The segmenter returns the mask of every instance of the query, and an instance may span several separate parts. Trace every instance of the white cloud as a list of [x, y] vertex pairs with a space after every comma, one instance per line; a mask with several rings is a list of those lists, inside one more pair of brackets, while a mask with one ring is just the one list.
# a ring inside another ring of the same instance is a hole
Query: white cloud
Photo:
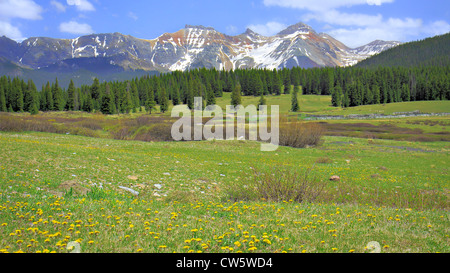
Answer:
[[355, 47], [363, 45], [377, 39], [384, 40], [408, 41], [422, 35], [428, 36], [432, 36], [446, 33], [450, 31], [450, 25], [445, 21], [437, 21], [428, 23], [424, 23], [421, 19], [413, 18], [385, 18], [380, 14], [345, 13], [338, 9], [359, 5], [381, 5], [394, 2], [394, 0], [325, 0], [321, 1], [315, 0], [263, 0], [266, 6], [276, 6], [303, 10], [308, 11], [302, 16], [302, 20], [306, 22], [313, 20], [318, 22], [325, 23], [327, 33], [328, 33], [338, 40], [351, 47]]
[[43, 11], [42, 7], [37, 4], [31, 0], [0, 0], [0, 19], [7, 19], [16, 18], [33, 20], [42, 19], [41, 13]]
[[14, 19], [37, 20], [42, 19], [41, 13], [43, 12], [43, 8], [31, 0], [0, 0], [0, 35], [4, 35], [8, 37], [17, 41], [25, 40], [19, 28], [11, 24], [11, 20]]
[[264, 36], [270, 36], [274, 35], [288, 27], [284, 24], [278, 22], [272, 21], [265, 24], [253, 24], [248, 26], [248, 28], [255, 32]]
[[71, 21], [69, 22], [64, 22], [60, 24], [59, 29], [62, 33], [63, 32], [80, 35], [86, 34], [90, 34], [94, 33], [94, 32], [90, 25], [83, 23], [79, 23], [75, 21]]
[[426, 36], [433, 36], [446, 33], [450, 31], [450, 25], [444, 21], [436, 21], [425, 25], [421, 19], [406, 18], [406, 19], [390, 18], [383, 21], [379, 24], [364, 26], [353, 28], [336, 28], [328, 31], [329, 34], [338, 40], [351, 47], [357, 47], [378, 39], [380, 40], [393, 41], [391, 40], [400, 41], [407, 41], [414, 40], [416, 37], [421, 35]]
[[449, 25], [446, 21], [440, 20], [441, 21], [436, 21], [429, 25], [428, 30], [431, 35], [441, 35], [450, 32], [450, 23]]
[[383, 17], [381, 14], [376, 15], [372, 15], [353, 13], [352, 14], [346, 13], [342, 13], [336, 10], [331, 10], [327, 11], [310, 13], [303, 16], [303, 20], [307, 22], [311, 20], [315, 20], [321, 22], [325, 22], [329, 24], [335, 24], [343, 26], [371, 26], [376, 25], [382, 23]]
[[9, 22], [1, 21], [0, 22], [0, 36], [2, 36], [4, 35], [9, 38], [17, 41], [21, 41], [25, 39], [22, 35], [21, 31], [16, 27], [12, 26]]
[[85, 0], [67, 0], [67, 4], [71, 6], [75, 6], [79, 11], [95, 11], [95, 8], [89, 1]]
[[264, 0], [264, 4], [267, 6], [278, 6], [287, 8], [291, 8], [304, 9], [314, 11], [326, 10], [335, 9], [341, 7], [348, 7], [358, 5], [381, 5], [385, 3], [391, 3], [395, 0], [320, 0], [322, 1], [314, 0]]
[[65, 12], [66, 10], [66, 6], [65, 6], [61, 3], [57, 1], [52, 0], [50, 3], [54, 8], [60, 12]]

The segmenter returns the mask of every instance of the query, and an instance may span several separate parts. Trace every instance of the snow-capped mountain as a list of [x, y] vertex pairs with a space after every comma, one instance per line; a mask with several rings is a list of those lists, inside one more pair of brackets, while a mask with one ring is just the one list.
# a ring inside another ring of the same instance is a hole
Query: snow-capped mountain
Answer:
[[20, 66], [35, 69], [42, 69], [50, 71], [67, 71], [81, 69], [94, 70], [98, 69], [118, 71], [139, 69], [144, 70], [172, 71], [193, 69], [202, 67], [228, 70], [240, 68], [265, 68], [269, 69], [290, 68], [296, 66], [305, 68], [331, 66], [348, 66], [401, 43], [394, 42], [375, 41], [359, 48], [351, 49], [327, 34], [322, 33], [318, 34], [309, 26], [302, 23], [293, 25], [273, 36], [267, 37], [258, 34], [249, 29], [245, 33], [235, 36], [231, 36], [221, 33], [210, 27], [187, 25], [182, 29], [174, 33], [165, 33], [155, 39], [146, 40], [118, 33], [89, 35], [71, 39], [58, 39], [39, 37], [29, 38], [19, 44], [5, 37], [0, 37], [0, 56]]

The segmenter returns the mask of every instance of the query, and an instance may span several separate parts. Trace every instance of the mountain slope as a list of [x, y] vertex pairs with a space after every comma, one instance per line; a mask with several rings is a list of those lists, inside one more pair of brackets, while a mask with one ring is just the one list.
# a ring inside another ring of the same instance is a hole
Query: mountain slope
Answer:
[[309, 26], [302, 23], [298, 23], [287, 28], [276, 35], [269, 37], [262, 36], [250, 30], [236, 36], [231, 36], [221, 33], [210, 27], [186, 25], [183, 29], [173, 33], [165, 33], [155, 39], [147, 40], [117, 33], [97, 34], [84, 36], [73, 39], [57, 39], [42, 37], [33, 37], [17, 43], [5, 37], [0, 37], [0, 57], [10, 61], [21, 67], [55, 73], [70, 73], [80, 70], [86, 70], [94, 73], [107, 74], [138, 70], [167, 72], [178, 70], [186, 70], [200, 68], [214, 68], [220, 70], [224, 69], [228, 70], [240, 68], [265, 68], [269, 69], [290, 68], [294, 66], [308, 68], [312, 67], [341, 66], [352, 65], [369, 56], [399, 44], [390, 42], [377, 41], [361, 48], [351, 49], [327, 34], [317, 33]]
[[446, 66], [450, 65], [450, 33], [418, 41], [406, 43], [382, 52], [357, 64], [358, 67], [396, 66], [402, 66], [406, 67], [426, 65], [442, 66]]

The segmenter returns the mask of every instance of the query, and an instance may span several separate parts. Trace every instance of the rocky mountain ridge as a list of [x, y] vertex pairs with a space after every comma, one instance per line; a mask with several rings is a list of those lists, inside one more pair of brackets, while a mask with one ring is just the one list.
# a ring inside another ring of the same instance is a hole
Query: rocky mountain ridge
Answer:
[[236, 36], [231, 36], [221, 33], [210, 27], [186, 25], [183, 29], [173, 33], [165, 33], [154, 39], [147, 40], [117, 33], [95, 34], [83, 36], [73, 39], [58, 39], [43, 37], [32, 37], [18, 43], [6, 37], [0, 37], [0, 57], [10, 61], [23, 68], [55, 72], [62, 71], [73, 71], [84, 69], [95, 72], [102, 71], [106, 73], [137, 70], [166, 72], [178, 70], [187, 70], [205, 67], [221, 70], [256, 68], [277, 69], [297, 66], [306, 68], [332, 66], [350, 66], [368, 57], [400, 44], [396, 42], [375, 41], [367, 45], [353, 49], [346, 46], [329, 35], [322, 33], [316, 33], [309, 25], [298, 23], [289, 27], [275, 35], [270, 37], [263, 36], [249, 29], [245, 32]]

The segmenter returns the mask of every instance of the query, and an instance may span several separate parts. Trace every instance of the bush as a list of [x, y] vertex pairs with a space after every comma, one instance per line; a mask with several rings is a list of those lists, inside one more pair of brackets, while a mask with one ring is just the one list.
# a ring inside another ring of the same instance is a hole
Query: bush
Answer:
[[279, 141], [281, 146], [288, 146], [298, 148], [303, 148], [309, 146], [316, 146], [321, 143], [321, 139], [324, 133], [324, 130], [322, 126], [316, 123], [308, 123], [295, 121], [293, 122], [280, 122], [280, 137]]
[[154, 125], [147, 129], [145, 128], [139, 129], [134, 138], [134, 140], [149, 142], [152, 141], [173, 141], [173, 139], [171, 135], [171, 124], [167, 123], [160, 123]]
[[311, 176], [310, 175], [312, 168], [307, 169], [302, 173], [291, 168], [283, 167], [274, 167], [266, 171], [260, 171], [252, 167], [253, 173], [249, 181], [245, 184], [238, 182], [229, 186], [227, 192], [229, 199], [236, 201], [254, 201], [261, 200], [277, 202], [285, 201], [304, 202], [313, 202], [321, 193], [326, 184]]
[[322, 164], [328, 164], [333, 163], [333, 160], [327, 157], [319, 157], [315, 162], [315, 163]]

